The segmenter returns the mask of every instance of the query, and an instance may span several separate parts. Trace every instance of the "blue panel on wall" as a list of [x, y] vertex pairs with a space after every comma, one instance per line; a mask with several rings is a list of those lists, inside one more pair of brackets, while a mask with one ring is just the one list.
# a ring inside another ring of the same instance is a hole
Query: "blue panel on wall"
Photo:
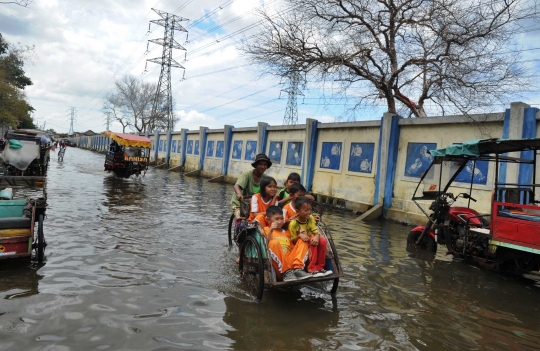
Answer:
[[208, 141], [207, 143], [207, 147], [206, 156], [211, 157], [213, 157], [214, 153], [214, 141]]
[[241, 160], [242, 153], [243, 147], [243, 141], [234, 141], [233, 144], [232, 159], [237, 159]]
[[159, 143], [159, 147], [158, 151], [162, 151], [163, 145], [163, 140], [160, 140]]
[[280, 164], [281, 162], [283, 143], [282, 141], [271, 141], [269, 147], [269, 155], [268, 155], [271, 161], [275, 164]]
[[434, 158], [426, 151], [431, 150], [438, 148], [436, 143], [408, 143], [406, 160], [405, 169], [404, 175], [408, 177], [420, 177], [427, 169], [431, 163]]
[[171, 151], [173, 153], [177, 152], [176, 151], [177, 140], [176, 142], [176, 140], [172, 140]]
[[352, 172], [371, 173], [373, 164], [374, 152], [374, 143], [351, 143], [351, 148], [349, 161], [348, 170]]
[[243, 159], [252, 161], [254, 160], [257, 153], [257, 141], [246, 141], [246, 147], [245, 158]]
[[182, 144], [181, 140], [178, 140], [177, 148], [176, 151], [177, 153], [181, 153], [181, 148]]
[[163, 140], [163, 151], [166, 152], [167, 150], [167, 140]]
[[199, 153], [200, 147], [200, 142], [199, 140], [195, 140], [194, 154], [197, 155], [199, 155], [200, 151]]
[[339, 170], [340, 168], [341, 157], [342, 147], [342, 142], [323, 142], [322, 145], [321, 151], [320, 168], [330, 169], [335, 170]]
[[456, 182], [461, 182], [471, 184], [471, 177], [474, 184], [478, 184], [487, 185], [487, 177], [488, 171], [489, 161], [477, 161], [475, 169], [474, 167], [473, 161], [468, 161], [465, 167], [455, 179]]
[[193, 154], [193, 140], [188, 140], [187, 145], [187, 154]]
[[217, 141], [216, 150], [216, 157], [221, 158], [223, 158], [224, 150], [224, 141]]
[[303, 142], [288, 142], [287, 150], [286, 165], [299, 166], [301, 166], [302, 160], [302, 158]]

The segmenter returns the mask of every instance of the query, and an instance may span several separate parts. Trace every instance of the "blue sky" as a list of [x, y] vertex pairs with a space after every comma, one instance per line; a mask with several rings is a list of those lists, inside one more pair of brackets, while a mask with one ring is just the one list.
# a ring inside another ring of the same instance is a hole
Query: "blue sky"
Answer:
[[[104, 95], [112, 89], [115, 80], [129, 73], [146, 81], [156, 83], [159, 76], [159, 65], [150, 62], [144, 74], [146, 59], [161, 56], [161, 47], [151, 43], [147, 54], [147, 40], [163, 36], [163, 28], [152, 24], [148, 33], [149, 21], [160, 18], [151, 8], [172, 13], [191, 20], [182, 23], [189, 29], [189, 42], [183, 34], [176, 34], [175, 39], [187, 48], [187, 61], [184, 62], [184, 52], [176, 49], [174, 57], [186, 68], [184, 81], [182, 69], [172, 69], [173, 95], [177, 103], [176, 112], [181, 119], [176, 128], [198, 129], [200, 125], [217, 129], [228, 123], [237, 127], [255, 126], [259, 120], [276, 126], [282, 123], [287, 102], [287, 94], [280, 91], [288, 86], [274, 77], [260, 76], [260, 68], [250, 64], [238, 48], [239, 41], [258, 30], [254, 25], [258, 19], [253, 10], [263, 0], [119, 0], [114, 2], [103, 0], [35, 0], [28, 9], [12, 5], [0, 5], [0, 32], [9, 42], [36, 46], [30, 63], [27, 67], [27, 73], [35, 83], [26, 92], [31, 104], [36, 108], [36, 123], [66, 133], [69, 129], [68, 109], [73, 106], [78, 110], [75, 131], [93, 130], [99, 132], [105, 130], [105, 117], [101, 111]], [[299, 124], [307, 118], [315, 118], [322, 122], [330, 122], [348, 117], [346, 111], [354, 105], [354, 101], [334, 100], [331, 88], [323, 89], [320, 83], [309, 82], [302, 97], [298, 97]], [[532, 22], [528, 27], [534, 30], [522, 34], [519, 40], [525, 48], [535, 49], [525, 53], [524, 60], [537, 60], [540, 27]], [[385, 110], [385, 106], [374, 106], [357, 110], [356, 120], [380, 119]], [[526, 96], [515, 99], [540, 107], [540, 98]], [[120, 124], [113, 124], [111, 130], [121, 131]], [[266, 0], [267, 4], [276, 4], [282, 0]], [[539, 68], [537, 61], [531, 61]]]

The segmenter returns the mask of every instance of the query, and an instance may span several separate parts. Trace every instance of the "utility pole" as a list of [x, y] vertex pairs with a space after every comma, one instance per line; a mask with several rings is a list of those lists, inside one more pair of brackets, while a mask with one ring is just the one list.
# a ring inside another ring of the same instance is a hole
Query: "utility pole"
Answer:
[[296, 125], [298, 122], [297, 99], [298, 95], [304, 96], [304, 94], [300, 91], [298, 87], [300, 82], [300, 73], [294, 70], [289, 78], [290, 83], [288, 88], [281, 91], [288, 93], [288, 100], [283, 122], [284, 125]]
[[184, 69], [185, 68], [172, 58], [172, 49], [187, 50], [174, 39], [175, 31], [188, 32], [185, 28], [180, 25], [180, 21], [187, 21], [188, 19], [184, 18], [162, 11], [152, 8], [162, 19], [149, 21], [150, 22], [164, 27], [164, 38], [150, 39], [149, 42], [163, 46], [162, 56], [157, 58], [147, 59], [147, 61], [160, 64], [161, 66], [161, 71], [153, 103], [152, 109], [151, 118], [155, 118], [160, 114], [167, 122], [166, 129], [172, 131], [174, 122], [174, 115], [172, 107], [171, 74], [171, 67]]
[[108, 132], [110, 125], [110, 119], [111, 113], [112, 112], [108, 111], [104, 113], [107, 117], [106, 118], [106, 129]]
[[74, 124], [76, 113], [76, 108], [74, 107], [69, 107], [71, 108], [67, 111], [70, 111], [70, 120], [71, 120], [70, 124], [70, 128], [68, 134], [69, 135], [75, 134], [74, 133]]

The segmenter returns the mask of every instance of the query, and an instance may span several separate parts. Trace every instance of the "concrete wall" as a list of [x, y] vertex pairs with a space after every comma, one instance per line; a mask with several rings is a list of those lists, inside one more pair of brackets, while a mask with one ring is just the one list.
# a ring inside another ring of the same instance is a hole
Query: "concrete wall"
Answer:
[[[301, 175], [303, 185], [321, 201], [336, 204], [355, 210], [364, 211], [377, 204], [383, 204], [384, 216], [408, 223], [422, 222], [426, 219], [411, 199], [420, 175], [430, 162], [425, 150], [444, 147], [473, 139], [490, 138], [530, 138], [540, 135], [539, 111], [523, 103], [512, 103], [510, 107], [497, 113], [469, 116], [454, 116], [406, 119], [386, 113], [380, 120], [360, 122], [338, 123], [321, 123], [313, 119], [307, 119], [306, 124], [293, 126], [272, 126], [260, 121], [256, 127], [237, 128], [227, 125], [222, 129], [209, 130], [206, 126], [195, 130], [170, 131], [148, 134], [153, 143], [150, 160], [168, 163], [169, 169], [176, 168], [211, 178], [222, 176], [224, 180], [233, 181], [244, 171], [250, 169], [254, 155], [263, 151], [274, 161], [267, 174], [277, 179], [279, 185], [283, 184], [289, 173], [296, 172]], [[479, 168], [475, 174], [474, 195], [478, 200], [474, 207], [482, 212], [488, 212], [495, 174], [494, 166], [485, 164]], [[531, 177], [532, 170], [512, 165], [505, 165], [500, 168], [499, 178], [509, 181]], [[103, 150], [107, 148], [110, 141], [99, 135], [91, 137], [80, 137], [72, 139], [81, 147]], [[470, 185], [466, 182], [458, 183], [451, 190], [456, 193], [466, 191]], [[425, 202], [424, 209], [430, 205]]]

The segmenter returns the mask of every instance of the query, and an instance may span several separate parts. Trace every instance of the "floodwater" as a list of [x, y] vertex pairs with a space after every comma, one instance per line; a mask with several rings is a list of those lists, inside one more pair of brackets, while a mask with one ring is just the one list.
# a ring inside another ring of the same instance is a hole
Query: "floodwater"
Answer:
[[32, 267], [29, 261], [0, 261], [0, 350], [375, 350], [524, 350], [540, 348], [540, 290], [534, 282], [506, 276], [446, 257], [440, 252], [432, 264], [406, 256], [405, 240], [409, 227], [389, 222], [360, 223], [348, 212], [329, 210], [322, 216], [332, 230], [345, 274], [335, 298], [312, 288], [265, 292], [262, 303], [254, 303], [246, 295], [236, 271], [236, 250], [228, 250], [226, 230], [231, 187], [152, 168], [143, 179], [118, 179], [102, 171], [104, 156], [87, 150], [68, 148], [63, 164], [52, 157], [47, 187], [49, 203], [45, 225], [47, 263], [41, 267]]

